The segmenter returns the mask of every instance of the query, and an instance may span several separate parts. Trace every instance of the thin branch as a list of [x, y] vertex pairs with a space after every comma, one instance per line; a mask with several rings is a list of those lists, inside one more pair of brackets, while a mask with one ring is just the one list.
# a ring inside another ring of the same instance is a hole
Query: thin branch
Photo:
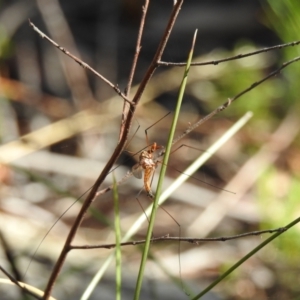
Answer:
[[[282, 226], [281, 228], [256, 231], [229, 236], [210, 238], [204, 238], [182, 237], [171, 237], [168, 235], [155, 238], [152, 238], [151, 241], [152, 242], [173, 241], [186, 242], [194, 244], [198, 244], [204, 242], [218, 242], [223, 241], [221, 242], [238, 239], [245, 237], [252, 236], [256, 236], [268, 233], [283, 232], [288, 229]], [[110, 244], [100, 245], [93, 245], [71, 246], [72, 249], [101, 249], [99, 248], [111, 249], [116, 247], [115, 243]], [[139, 240], [137, 241], [132, 241], [128, 242], [120, 243], [121, 246], [133, 246], [143, 244], [145, 243], [145, 240]]]
[[[131, 70], [130, 72], [128, 81], [127, 86], [124, 93], [127, 97], [130, 95], [130, 92], [135, 71], [137, 63], [141, 48], [141, 41], [145, 23], [145, 20], [147, 13], [149, 5], [149, 0], [145, 0], [145, 4], [142, 8], [142, 15], [139, 29], [138, 34], [136, 46], [135, 53], [132, 64]], [[120, 133], [120, 137], [122, 136], [124, 129], [125, 120], [127, 116], [129, 108], [130, 108], [128, 104], [129, 103], [124, 102], [123, 107], [121, 124]]]
[[[277, 45], [275, 46], [263, 48], [262, 49], [247, 53], [243, 54], [240, 54], [226, 58], [222, 59], [209, 61], [203, 62], [195, 62], [191, 63], [191, 66], [215, 65], [217, 65], [220, 63], [229, 61], [243, 58], [247, 57], [261, 53], [283, 48], [293, 46], [299, 45], [300, 41], [295, 41], [289, 43]], [[160, 61], [159, 64], [161, 66], [173, 66], [184, 67], [186, 64], [186, 62], [177, 62], [179, 63], [173, 62], [168, 62]]]
[[58, 44], [50, 38], [44, 33], [39, 29], [29, 20], [30, 25], [33, 29], [35, 31], [44, 39], [45, 39], [65, 54], [71, 58], [76, 62], [82, 67], [89, 70], [107, 84], [112, 88], [116, 91], [115, 92], [127, 102], [132, 105], [134, 104], [129, 100], [125, 94], [121, 92], [117, 85], [115, 85], [112, 83], [107, 79], [86, 63], [69, 52], [69, 51]]
[[196, 128], [213, 117], [215, 115], [219, 113], [228, 108], [231, 104], [233, 102], [245, 94], [264, 82], [270, 78], [275, 76], [279, 74], [282, 70], [291, 64], [296, 62], [300, 60], [300, 56], [299, 56], [295, 58], [282, 64], [281, 67], [270, 73], [265, 77], [260, 80], [255, 82], [245, 89], [233, 97], [228, 99], [227, 101], [218, 107], [213, 111], [192, 125], [176, 138], [174, 139], [173, 144], [177, 143], [180, 140]]
[[133, 100], [134, 103], [138, 101], [142, 94], [147, 84], [151, 78], [154, 72], [157, 68], [158, 66], [158, 62], [159, 62], [161, 58], [168, 40], [171, 33], [176, 20], [182, 5], [183, 1], [184, 0], [179, 0], [176, 4], [173, 8], [173, 9], [164, 33], [154, 57], [144, 77], [144, 78], [138, 88]]
[[145, 3], [143, 7], [142, 8], [142, 15], [139, 29], [138, 34], [135, 52], [129, 77], [126, 89], [124, 93], [128, 96], [130, 94], [130, 90], [132, 85], [133, 78], [134, 76], [137, 63], [141, 48], [142, 48], [141, 43], [142, 36], [144, 28], [145, 22], [146, 17], [149, 5], [149, 0], [145, 0]]
[[175, 22], [181, 7], [183, 0], [179, 0], [174, 7], [162, 38], [155, 55], [132, 101], [130, 110], [129, 111], [125, 122], [123, 134], [111, 157], [102, 171], [84, 202], [77, 216], [66, 240], [63, 248], [52, 272], [45, 290], [44, 299], [48, 299], [51, 293], [54, 284], [68, 253], [71, 249], [71, 244], [81, 223], [86, 212], [93, 201], [94, 201], [97, 191], [123, 150], [125, 146], [128, 136], [135, 110], [136, 107], [146, 86], [157, 67], [157, 62], [160, 60]]

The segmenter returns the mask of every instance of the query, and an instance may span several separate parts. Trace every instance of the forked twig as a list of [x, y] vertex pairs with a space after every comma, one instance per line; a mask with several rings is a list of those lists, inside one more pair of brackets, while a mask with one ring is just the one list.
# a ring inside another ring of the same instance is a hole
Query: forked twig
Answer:
[[107, 84], [112, 88], [114, 89], [116, 93], [120, 96], [127, 102], [132, 105], [134, 104], [129, 100], [125, 94], [121, 92], [121, 91], [117, 85], [115, 85], [102, 75], [90, 66], [64, 48], [54, 41], [39, 29], [29, 20], [30, 25], [33, 29], [35, 31], [44, 39], [45, 39], [65, 54], [71, 58], [76, 62], [82, 67], [89, 70]]

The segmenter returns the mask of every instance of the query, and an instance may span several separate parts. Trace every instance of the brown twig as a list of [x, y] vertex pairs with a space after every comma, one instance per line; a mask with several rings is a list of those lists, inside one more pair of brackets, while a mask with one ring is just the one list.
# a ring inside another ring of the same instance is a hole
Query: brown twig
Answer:
[[[291, 46], [295, 46], [300, 44], [300, 41], [295, 41], [288, 43], [274, 46], [270, 47], [262, 48], [262, 49], [247, 53], [243, 54], [240, 54], [226, 58], [222, 59], [209, 61], [203, 62], [193, 62], [192, 61], [191, 66], [196, 66], [213, 65], [217, 65], [220, 63], [229, 61], [243, 58], [259, 54], [260, 53], [266, 52]], [[184, 67], [186, 64], [186, 62], [177, 62], [179, 63], [173, 62], [168, 62], [160, 61], [159, 64], [161, 66], [173, 66]]]
[[[83, 204], [80, 211], [77, 216], [66, 240], [63, 248], [52, 272], [45, 290], [44, 299], [48, 299], [52, 290], [54, 284], [68, 253], [71, 249], [71, 244], [81, 223], [86, 212], [93, 201], [99, 187], [103, 182], [113, 165], [120, 155], [125, 146], [128, 136], [135, 110], [136, 107], [146, 86], [157, 67], [157, 63], [161, 58], [175, 22], [183, 2], [183, 0], [179, 0], [174, 6], [163, 36], [152, 61], [136, 93], [132, 101], [129, 101], [131, 108], [128, 113], [124, 126], [124, 131], [118, 144], [109, 160], [99, 176]], [[54, 43], [56, 47], [60, 48]]]
[[[128, 97], [130, 94], [130, 92], [135, 71], [137, 63], [141, 48], [141, 41], [145, 23], [145, 20], [147, 13], [149, 5], [149, 0], [145, 0], [145, 4], [142, 8], [142, 13], [140, 25], [139, 29], [138, 34], [135, 52], [133, 59], [132, 66], [130, 72], [128, 81], [127, 86], [124, 92], [124, 94]], [[122, 136], [124, 129], [125, 120], [128, 113], [128, 111], [130, 107], [128, 103], [124, 102], [123, 107], [121, 124], [120, 133], [120, 137]]]
[[189, 133], [202, 124], [213, 117], [213, 116], [222, 111], [228, 108], [231, 104], [233, 102], [248, 92], [264, 82], [270, 78], [275, 76], [279, 74], [281, 70], [285, 68], [291, 64], [296, 62], [300, 60], [300, 56], [293, 59], [282, 64], [281, 67], [270, 73], [265, 77], [260, 80], [255, 82], [245, 89], [233, 97], [228, 99], [227, 101], [218, 107], [213, 111], [192, 125], [176, 138], [173, 140], [173, 144], [175, 144]]
[[[229, 236], [210, 238], [204, 238], [182, 237], [170, 237], [169, 235], [153, 238], [152, 237], [151, 242], [172, 241], [186, 242], [194, 244], [198, 244], [202, 242], [215, 242], [222, 241], [222, 242], [241, 238], [251, 236], [256, 236], [267, 233], [282, 232], [288, 230], [284, 227], [281, 228], [256, 231]], [[108, 249], [115, 248], [117, 244], [113, 243], [112, 244], [98, 245], [85, 245], [71, 246], [72, 249], [98, 249], [103, 248]], [[140, 240], [136, 241], [125, 242], [120, 244], [122, 246], [128, 246], [132, 245], [133, 246], [143, 244], [145, 243], [145, 240]]]
[[145, 3], [143, 7], [142, 8], [142, 15], [139, 29], [138, 34], [136, 46], [135, 53], [132, 64], [127, 85], [125, 92], [126, 95], [129, 95], [132, 84], [133, 78], [134, 76], [137, 63], [141, 48], [142, 48], [141, 43], [142, 36], [144, 28], [145, 22], [146, 17], [149, 5], [149, 0], [145, 0]]
[[112, 88], [113, 88], [118, 95], [127, 102], [131, 105], [133, 105], [133, 103], [129, 100], [125, 94], [121, 92], [117, 85], [115, 85], [103, 76], [90, 66], [64, 48], [55, 42], [39, 29], [29, 20], [29, 23], [33, 30], [37, 32], [40, 36], [48, 41], [54, 46], [71, 58], [76, 62], [82, 67], [89, 70], [107, 84]]

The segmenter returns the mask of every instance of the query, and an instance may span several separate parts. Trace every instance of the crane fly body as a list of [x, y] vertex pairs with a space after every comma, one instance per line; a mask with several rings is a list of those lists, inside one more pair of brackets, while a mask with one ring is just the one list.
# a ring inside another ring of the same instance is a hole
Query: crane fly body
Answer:
[[147, 193], [147, 195], [151, 198], [155, 197], [154, 196], [151, 190], [151, 180], [153, 173], [155, 170], [157, 166], [158, 162], [156, 161], [157, 155], [155, 155], [155, 151], [164, 147], [160, 146], [159, 146], [155, 143], [153, 143], [153, 144], [149, 150], [146, 150], [142, 151], [139, 157], [139, 162], [132, 167], [132, 172], [135, 177], [139, 179], [143, 178], [143, 170], [144, 172], [144, 187]]

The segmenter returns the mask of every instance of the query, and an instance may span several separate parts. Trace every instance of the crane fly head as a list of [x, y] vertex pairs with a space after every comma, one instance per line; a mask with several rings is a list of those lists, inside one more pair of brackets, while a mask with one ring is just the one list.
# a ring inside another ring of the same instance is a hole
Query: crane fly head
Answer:
[[[159, 145], [156, 145], [158, 144], [154, 142], [151, 146], [152, 147], [148, 150], [146, 151], [151, 155], [151, 159], [155, 161], [156, 161], [161, 154], [164, 149], [164, 147]], [[161, 151], [158, 151], [159, 150]]]

